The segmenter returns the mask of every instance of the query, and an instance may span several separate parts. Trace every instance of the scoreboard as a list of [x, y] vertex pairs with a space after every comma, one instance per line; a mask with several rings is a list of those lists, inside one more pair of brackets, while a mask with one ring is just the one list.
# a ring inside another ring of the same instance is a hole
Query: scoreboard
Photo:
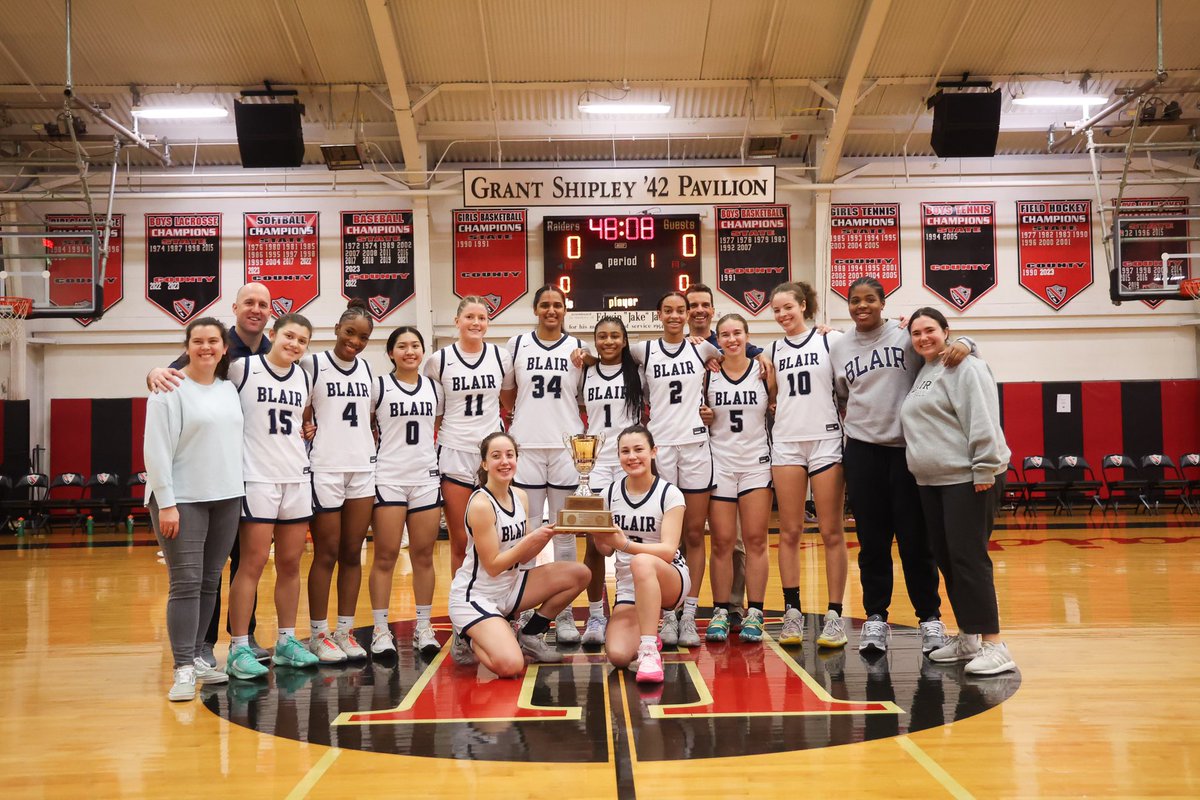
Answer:
[[670, 291], [685, 291], [691, 284], [701, 282], [701, 264], [699, 244], [700, 215], [629, 215], [545, 217], [543, 221], [543, 242], [545, 282], [560, 288], [566, 297], [569, 310], [600, 312], [655, 310], [658, 298]]

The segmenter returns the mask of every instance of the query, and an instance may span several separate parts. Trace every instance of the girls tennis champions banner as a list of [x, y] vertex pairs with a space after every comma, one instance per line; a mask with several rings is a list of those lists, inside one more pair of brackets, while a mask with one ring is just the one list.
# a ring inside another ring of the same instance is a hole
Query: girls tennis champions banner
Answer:
[[849, 286], [859, 277], [872, 276], [881, 282], [886, 297], [902, 285], [900, 246], [900, 222], [899, 203], [877, 203], [873, 204], [831, 204], [830, 256], [831, 272], [830, 288], [844, 299], [848, 299]]

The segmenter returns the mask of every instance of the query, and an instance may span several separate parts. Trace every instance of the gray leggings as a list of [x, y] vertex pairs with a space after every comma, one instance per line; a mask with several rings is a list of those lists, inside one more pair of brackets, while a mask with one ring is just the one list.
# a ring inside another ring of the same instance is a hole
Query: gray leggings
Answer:
[[220, 587], [221, 575], [238, 530], [241, 498], [178, 504], [180, 519], [178, 536], [167, 540], [160, 533], [158, 504], [153, 497], [149, 505], [151, 523], [169, 569], [169, 593], [166, 616], [169, 637], [176, 667], [191, 665], [204, 639]]

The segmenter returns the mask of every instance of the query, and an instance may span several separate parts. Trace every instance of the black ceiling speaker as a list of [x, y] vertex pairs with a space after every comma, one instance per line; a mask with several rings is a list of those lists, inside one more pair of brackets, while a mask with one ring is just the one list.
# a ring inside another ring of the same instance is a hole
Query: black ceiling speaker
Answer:
[[243, 168], [276, 168], [301, 166], [304, 154], [304, 145], [302, 129], [303, 105], [298, 103], [247, 104], [234, 101], [236, 131]]
[[991, 157], [995, 155], [999, 129], [1001, 106], [1001, 91], [997, 90], [985, 93], [950, 93], [940, 92], [929, 101], [934, 113], [931, 141], [932, 148], [939, 157]]

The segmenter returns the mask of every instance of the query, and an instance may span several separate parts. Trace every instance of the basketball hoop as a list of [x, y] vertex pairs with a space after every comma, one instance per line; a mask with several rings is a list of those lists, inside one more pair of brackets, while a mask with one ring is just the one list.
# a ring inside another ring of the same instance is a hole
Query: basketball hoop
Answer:
[[27, 297], [5, 296], [0, 296], [0, 346], [9, 345], [13, 339], [23, 328], [27, 317], [32, 308], [32, 299]]
[[1200, 278], [1191, 278], [1180, 281], [1179, 290], [1181, 294], [1194, 300], [1200, 299]]

